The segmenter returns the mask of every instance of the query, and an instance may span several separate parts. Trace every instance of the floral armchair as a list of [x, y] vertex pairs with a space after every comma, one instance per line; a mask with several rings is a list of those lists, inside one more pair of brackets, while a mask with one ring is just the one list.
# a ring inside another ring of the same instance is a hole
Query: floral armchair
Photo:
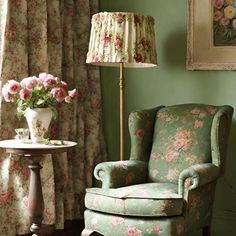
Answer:
[[187, 235], [195, 230], [202, 229], [204, 235], [210, 235], [210, 226], [216, 181], [223, 171], [228, 136], [232, 118], [233, 108], [229, 106], [214, 106], [199, 104], [186, 104], [166, 107], [161, 106], [154, 109], [134, 112], [129, 115], [129, 127], [131, 138], [131, 151], [130, 160], [126, 161], [108, 162], [98, 164], [94, 171], [95, 177], [102, 182], [102, 188], [88, 188], [85, 198], [85, 204], [87, 208], [84, 214], [85, 218], [85, 228], [81, 235], [89, 235], [93, 232], [97, 232], [106, 236], [144, 236], [148, 235], [177, 236]]

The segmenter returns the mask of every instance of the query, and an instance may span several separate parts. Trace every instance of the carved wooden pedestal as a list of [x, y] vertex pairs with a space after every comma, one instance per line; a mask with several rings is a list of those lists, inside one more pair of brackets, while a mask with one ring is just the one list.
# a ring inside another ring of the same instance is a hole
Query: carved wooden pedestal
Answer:
[[64, 141], [65, 144], [56, 146], [54, 145], [37, 144], [25, 143], [20, 143], [16, 140], [5, 140], [0, 142], [0, 147], [5, 148], [6, 153], [22, 155], [30, 160], [30, 166], [29, 164], [30, 174], [29, 199], [28, 208], [31, 224], [30, 230], [34, 236], [50, 235], [54, 230], [54, 225], [44, 225], [42, 224], [44, 208], [44, 203], [41, 184], [40, 171], [43, 168], [40, 165], [40, 161], [45, 154], [49, 154], [65, 152], [70, 148], [77, 145], [77, 143], [68, 141]]
[[33, 236], [44, 235], [48, 235], [54, 231], [54, 226], [44, 225], [42, 225], [43, 216], [44, 208], [44, 202], [43, 198], [41, 182], [40, 173], [40, 169], [42, 168], [39, 163], [40, 163], [41, 157], [39, 156], [29, 156], [31, 157], [26, 156], [32, 161], [32, 164], [28, 166], [30, 170], [30, 175], [29, 198], [29, 202], [28, 209], [30, 217], [31, 223], [30, 231], [33, 233]]

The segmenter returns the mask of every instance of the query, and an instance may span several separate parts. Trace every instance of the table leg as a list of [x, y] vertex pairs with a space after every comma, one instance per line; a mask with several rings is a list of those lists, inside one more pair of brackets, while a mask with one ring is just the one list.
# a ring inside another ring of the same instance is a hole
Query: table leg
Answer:
[[48, 234], [53, 231], [52, 225], [50, 228], [43, 227], [42, 222], [43, 219], [44, 203], [41, 184], [40, 171], [42, 167], [40, 164], [41, 157], [37, 156], [29, 156], [31, 157], [27, 157], [31, 160], [32, 163], [28, 166], [30, 170], [30, 175], [29, 198], [28, 209], [30, 217], [31, 223], [30, 231], [33, 233], [33, 236], [38, 236]]

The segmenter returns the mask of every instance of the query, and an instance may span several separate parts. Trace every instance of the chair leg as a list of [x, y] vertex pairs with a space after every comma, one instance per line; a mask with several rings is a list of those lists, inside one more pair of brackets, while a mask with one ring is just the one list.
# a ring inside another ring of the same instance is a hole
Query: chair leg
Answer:
[[202, 232], [202, 236], [211, 236], [211, 230], [209, 229], [211, 229], [210, 225], [203, 227]]
[[84, 229], [81, 234], [81, 236], [102, 236], [102, 235], [92, 230]]

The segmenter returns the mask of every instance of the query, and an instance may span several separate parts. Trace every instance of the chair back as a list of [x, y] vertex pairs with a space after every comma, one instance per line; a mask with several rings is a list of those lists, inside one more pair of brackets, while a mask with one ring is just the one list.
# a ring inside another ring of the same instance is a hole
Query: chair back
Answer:
[[198, 104], [186, 104], [182, 105], [178, 105], [166, 107], [159, 110], [156, 115], [156, 119], [154, 128], [152, 148], [148, 168], [148, 182], [165, 182], [178, 183], [178, 177], [181, 171], [195, 164], [206, 163], [212, 163], [211, 133], [212, 125], [214, 117], [221, 107]]

